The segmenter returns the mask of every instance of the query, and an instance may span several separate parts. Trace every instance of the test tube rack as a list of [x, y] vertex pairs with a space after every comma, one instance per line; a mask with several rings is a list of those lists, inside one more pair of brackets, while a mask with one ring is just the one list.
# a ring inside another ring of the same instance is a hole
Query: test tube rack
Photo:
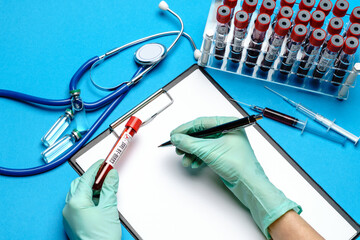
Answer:
[[[284, 70], [280, 70], [281, 61], [286, 48], [287, 36], [282, 45], [281, 49], [275, 61], [268, 71], [263, 71], [260, 69], [262, 60], [265, 56], [269, 38], [273, 30], [269, 27], [264, 41], [260, 50], [248, 48], [252, 32], [254, 28], [254, 22], [258, 15], [261, 4], [260, 0], [255, 11], [252, 15], [250, 20], [246, 37], [242, 43], [243, 48], [240, 62], [233, 62], [229, 55], [234, 26], [232, 18], [231, 28], [226, 38], [226, 49], [222, 60], [215, 59], [215, 38], [217, 22], [216, 17], [217, 8], [224, 3], [220, 0], [212, 0], [203, 36], [203, 40], [201, 48], [202, 54], [198, 61], [199, 66], [205, 67], [222, 71], [259, 80], [290, 87], [343, 100], [348, 99], [350, 89], [354, 88], [356, 81], [354, 80], [349, 83], [345, 81], [351, 73], [355, 79], [360, 72], [353, 70], [354, 64], [360, 61], [360, 46], [357, 52], [353, 55], [352, 59], [344, 77], [344, 81], [338, 85], [334, 85], [331, 80], [335, 70], [337, 70], [332, 63], [326, 74], [321, 78], [313, 77], [313, 72], [317, 65], [319, 58], [319, 54], [317, 55], [313, 64], [306, 76], [301, 75], [297, 73], [298, 66], [300, 65], [303, 48], [298, 52], [296, 61], [291, 69], [284, 74]], [[260, 52], [256, 63], [254, 67], [250, 68], [246, 65], [246, 55], [248, 50], [256, 51]], [[344, 35], [345, 28], [349, 21], [350, 14], [346, 14], [343, 18], [344, 23], [344, 27], [340, 35]], [[275, 14], [280, 10], [280, 1], [278, 0], [275, 7], [274, 13], [271, 17], [271, 21], [276, 18]], [[322, 29], [326, 30], [328, 24], [332, 16], [331, 12], [326, 18]], [[298, 8], [298, 2], [293, 6], [294, 14], [291, 20], [293, 22]], [[236, 6], [234, 12], [241, 10], [242, 1], [239, 1]], [[348, 9], [348, 13], [352, 11], [352, 9]], [[313, 11], [317, 8], [315, 4]]]

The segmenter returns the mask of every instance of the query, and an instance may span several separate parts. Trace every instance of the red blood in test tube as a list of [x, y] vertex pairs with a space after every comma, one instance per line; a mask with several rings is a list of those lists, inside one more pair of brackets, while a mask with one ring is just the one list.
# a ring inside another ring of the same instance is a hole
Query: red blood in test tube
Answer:
[[276, 24], [274, 29], [275, 33], [279, 35], [279, 36], [283, 36], [287, 35], [288, 32], [291, 26], [291, 21], [289, 19], [285, 18], [281, 18]]
[[229, 22], [230, 20], [231, 15], [231, 11], [229, 7], [225, 5], [222, 5], [218, 7], [217, 12], [216, 18], [219, 23], [225, 24]]
[[360, 7], [355, 7], [357, 8], [354, 8], [350, 16], [350, 22], [353, 23], [360, 23]]
[[244, 0], [242, 7], [242, 9], [248, 13], [249, 14], [253, 13], [256, 9], [258, 2], [258, 0]]
[[291, 19], [293, 14], [293, 10], [292, 8], [288, 6], [285, 6], [281, 8], [277, 16], [277, 19], [286, 18], [290, 20]]
[[299, 5], [299, 9], [302, 10], [306, 10], [311, 11], [315, 4], [315, 0], [301, 0], [300, 4]]
[[332, 52], [336, 52], [340, 51], [344, 44], [344, 40], [343, 37], [337, 34], [331, 37], [329, 43], [328, 41], [327, 49]]
[[313, 12], [312, 15], [310, 22], [310, 26], [314, 28], [321, 28], [323, 25], [325, 21], [325, 17], [326, 17], [325, 13], [320, 10], [317, 10]]
[[323, 29], [319, 28], [316, 28], [312, 33], [309, 40], [310, 44], [317, 47], [322, 45], [326, 37], [326, 33]]
[[263, 13], [265, 13], [269, 15], [270, 16], [272, 15], [276, 6], [276, 5], [275, 1], [271, 0], [264, 0], [260, 8], [260, 14]]
[[356, 52], [359, 45], [359, 40], [357, 38], [353, 37], [348, 37], [345, 42], [343, 50], [345, 53], [351, 55], [355, 53]]
[[296, 1], [297, 0], [281, 0], [280, 3], [280, 4], [282, 7], [287, 6], [292, 8], [294, 5]]
[[328, 26], [327, 28], [327, 32], [331, 35], [340, 34], [341, 31], [343, 27], [344, 23], [342, 19], [338, 17], [333, 17], [330, 21]]
[[333, 6], [332, 2], [329, 0], [321, 0], [318, 5], [316, 9], [316, 10], [320, 10], [324, 12], [326, 16], [329, 14]]
[[255, 23], [255, 28], [259, 31], [263, 32], [267, 31], [268, 27], [269, 29], [270, 21], [271, 19], [269, 15], [265, 13], [261, 13], [263, 14], [259, 14]]
[[347, 37], [351, 37], [351, 36], [355, 37], [359, 39], [360, 37], [360, 24], [358, 23], [354, 23], [352, 24], [351, 24], [346, 34]]
[[299, 11], [295, 19], [295, 24], [302, 24], [306, 26], [307, 26], [311, 19], [311, 15], [309, 11], [307, 10], [302, 10], [300, 11]]
[[239, 0], [224, 0], [223, 3], [225, 5], [231, 8], [235, 8], [237, 4], [237, 1]]
[[110, 170], [114, 168], [114, 166], [119, 159], [120, 159], [121, 155], [125, 150], [132, 137], [133, 137], [138, 130], [142, 123], [142, 121], [136, 117], [132, 116], [125, 125], [125, 127], [119, 138], [106, 158], [102, 165], [101, 165], [95, 178], [94, 184], [92, 188], [95, 192], [100, 190], [107, 175]]
[[337, 0], [334, 7], [333, 12], [334, 16], [338, 17], [342, 17], [345, 16], [347, 11], [349, 7], [349, 3], [345, 0]]
[[305, 39], [307, 31], [307, 29], [305, 25], [301, 24], [296, 24], [294, 28], [291, 33], [291, 39], [296, 42], [301, 42]]
[[236, 11], [235, 17], [234, 24], [236, 28], [242, 29], [247, 28], [247, 27], [249, 23], [249, 17], [246, 11], [241, 10], [237, 12]]

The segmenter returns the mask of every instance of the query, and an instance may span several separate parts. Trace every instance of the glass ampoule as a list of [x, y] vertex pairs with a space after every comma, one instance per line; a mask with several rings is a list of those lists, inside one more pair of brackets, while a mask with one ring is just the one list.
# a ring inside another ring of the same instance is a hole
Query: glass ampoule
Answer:
[[74, 143], [81, 139], [82, 137], [81, 133], [76, 129], [74, 129], [71, 133], [64, 136], [64, 137], [57, 141], [51, 146], [41, 153], [43, 160], [47, 163], [49, 163], [56, 159], [59, 156], [69, 149], [70, 147], [74, 145]]
[[76, 128], [78, 131], [83, 132], [87, 131], [89, 128], [88, 119], [87, 121], [86, 113], [83, 100], [82, 99], [80, 96], [80, 89], [77, 89], [70, 92], [70, 93], [72, 97], [71, 100], [72, 110], [75, 116]]
[[46, 134], [43, 136], [41, 140], [46, 147], [48, 147], [55, 143], [55, 142], [68, 127], [74, 117], [73, 111], [70, 109], [66, 109], [65, 113], [59, 117], [59, 118]]

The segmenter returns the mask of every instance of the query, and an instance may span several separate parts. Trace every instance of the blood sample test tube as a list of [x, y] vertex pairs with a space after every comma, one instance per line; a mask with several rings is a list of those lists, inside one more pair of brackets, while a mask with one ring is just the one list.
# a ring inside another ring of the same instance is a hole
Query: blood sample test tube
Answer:
[[341, 87], [338, 93], [338, 99], [341, 100], [342, 100], [348, 95], [349, 89], [354, 83], [356, 79], [360, 72], [360, 63], [355, 63], [353, 67], [352, 71], [347, 77], [344, 84]]
[[241, 10], [237, 12], [236, 11], [234, 22], [234, 30], [232, 42], [230, 49], [231, 49], [230, 54], [230, 58], [233, 62], [237, 63], [240, 61], [242, 54], [243, 47], [242, 44], [244, 39], [245, 39], [249, 22], [249, 17], [246, 11]]
[[346, 24], [345, 28], [345, 32], [343, 37], [345, 38], [347, 36], [347, 32], [349, 29], [351, 25], [351, 24], [356, 23], [360, 23], [360, 7], [355, 7], [357, 8], [354, 8], [349, 18], [350, 21]]
[[92, 187], [95, 195], [97, 195], [101, 189], [103, 183], [109, 171], [114, 168], [115, 165], [121, 157], [124, 152], [128, 146], [132, 139], [132, 138], [138, 130], [141, 125], [142, 121], [136, 117], [132, 116], [125, 125], [125, 127], [119, 138], [102, 164], [99, 169], [95, 178], [94, 183]]
[[347, 11], [349, 7], [349, 3], [345, 0], [337, 0], [333, 9], [332, 14], [337, 17], [343, 17], [345, 16]]
[[355, 7], [357, 8], [354, 8], [350, 16], [350, 22], [353, 23], [360, 23], [360, 7]]
[[282, 18], [286, 18], [290, 20], [291, 20], [291, 19], [293, 15], [293, 10], [292, 8], [288, 6], [283, 6], [285, 7], [281, 7], [281, 8], [276, 16], [273, 21], [271, 25], [272, 27], [272, 29], [274, 29], [278, 20]]
[[301, 78], [305, 77], [313, 64], [318, 53], [324, 41], [326, 36], [326, 32], [322, 29], [320, 28], [316, 28], [312, 33], [310, 37], [309, 43], [304, 47], [302, 54], [301, 61], [299, 67], [297, 71], [299, 77]]
[[225, 53], [226, 45], [226, 38], [229, 31], [230, 25], [229, 26], [230, 21], [230, 17], [231, 11], [229, 7], [224, 5], [222, 5], [218, 7], [216, 16], [217, 22], [215, 38], [215, 58], [219, 60], [222, 60]]
[[299, 4], [299, 10], [306, 10], [310, 12], [314, 6], [315, 4], [315, 0], [301, 0], [301, 2]]
[[334, 64], [335, 70], [332, 80], [332, 83], [337, 86], [341, 84], [343, 81], [345, 74], [346, 76], [346, 71], [349, 67], [350, 64], [353, 59], [353, 56], [356, 52], [359, 45], [359, 41], [357, 38], [353, 37], [348, 37], [345, 41], [344, 47], [338, 56]]
[[289, 37], [291, 33], [294, 26], [298, 24], [301, 24], [305, 26], [306, 27], [310, 21], [311, 19], [311, 15], [309, 11], [307, 10], [300, 10], [297, 14], [288, 33], [288, 35]]
[[276, 6], [276, 2], [273, 0], [263, 0], [262, 4], [259, 11], [260, 14], [265, 13], [269, 15], [270, 16], [272, 15]]
[[286, 49], [281, 62], [280, 71], [283, 74], [288, 74], [288, 73], [291, 69], [296, 59], [298, 52], [305, 37], [307, 32], [307, 28], [303, 25], [301, 24], [297, 24], [293, 29], [291, 35], [286, 44]]
[[265, 13], [261, 14], [259, 14], [257, 18], [255, 23], [255, 27], [251, 36], [249, 47], [248, 52], [247, 50], [246, 65], [249, 67], [254, 67], [257, 61], [259, 55], [261, 51], [262, 44], [264, 40], [266, 35], [266, 31], [268, 30], [270, 23], [270, 19], [271, 19], [269, 15]]
[[342, 19], [338, 17], [333, 17], [330, 21], [328, 26], [327, 29], [327, 36], [323, 44], [322, 48], [325, 49], [327, 45], [328, 42], [333, 35], [340, 34], [342, 30], [344, 23]]
[[336, 57], [339, 51], [340, 51], [344, 44], [344, 40], [342, 36], [338, 35], [333, 35], [328, 43], [326, 48], [324, 49], [316, 67], [315, 71], [314, 69], [313, 77], [318, 78], [322, 78], [333, 64]]
[[325, 13], [320, 10], [317, 10], [313, 12], [311, 16], [312, 16], [310, 22], [310, 27], [307, 32], [307, 34], [304, 41], [303, 46], [307, 45], [309, 41], [309, 39], [314, 29], [322, 27], [325, 21], [325, 17], [326, 17]]
[[258, 0], [245, 0], [243, 1], [242, 10], [243, 10], [248, 13], [249, 21], [251, 21], [251, 18], [253, 13], [256, 9], [258, 2]]
[[280, 3], [281, 7], [287, 6], [292, 8], [294, 5], [296, 1], [297, 0], [281, 0]]
[[277, 57], [282, 45], [286, 35], [289, 30], [291, 25], [291, 21], [286, 18], [282, 18], [277, 21], [277, 22], [274, 30], [271, 35], [269, 39], [269, 44], [266, 53], [263, 60], [262, 60], [260, 68], [264, 71], [268, 71]]
[[329, 0], [321, 0], [318, 5], [316, 9], [317, 10], [319, 10], [325, 13], [326, 17], [329, 14], [333, 6], [332, 2]]
[[360, 37], [360, 24], [358, 23], [354, 23], [352, 24], [351, 24], [347, 32], [346, 31], [346, 36], [349, 37], [356, 37], [358, 40]]
[[237, 1], [239, 0], [224, 0], [223, 3], [223, 5], [225, 5], [229, 7], [231, 11], [230, 18], [232, 19], [234, 15], [235, 8], [237, 4]]

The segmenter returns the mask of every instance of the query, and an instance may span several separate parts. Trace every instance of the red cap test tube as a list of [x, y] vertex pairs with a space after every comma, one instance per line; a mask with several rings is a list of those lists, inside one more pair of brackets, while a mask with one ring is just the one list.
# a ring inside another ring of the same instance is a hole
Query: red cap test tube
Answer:
[[237, 12], [236, 11], [234, 22], [234, 30], [232, 42], [231, 46], [230, 57], [231, 60], [236, 63], [240, 62], [240, 61], [242, 54], [242, 50], [243, 48], [242, 43], [245, 38], [247, 29], [249, 22], [249, 17], [246, 11], [241, 10]]
[[301, 1], [299, 5], [299, 10], [304, 10], [311, 11], [315, 4], [315, 0], [301, 0]]
[[243, 10], [248, 13], [249, 17], [249, 19], [251, 18], [251, 14], [255, 11], [258, 3], [258, 0], [244, 0], [242, 7], [242, 11]]
[[355, 7], [357, 8], [354, 8], [350, 16], [350, 22], [353, 23], [360, 23], [360, 7]]
[[290, 20], [291, 20], [292, 17], [294, 12], [292, 8], [288, 6], [283, 6], [279, 11], [278, 16], [277, 14], [277, 19], [286, 18]]
[[276, 2], [273, 0], [264, 0], [262, 3], [262, 4], [259, 11], [261, 13], [259, 14], [265, 13], [269, 15], [270, 16], [272, 15], [276, 6]]
[[351, 37], [351, 36], [355, 37], [359, 39], [360, 37], [360, 24], [358, 23], [354, 23], [352, 24], [351, 24], [346, 34], [347, 37]]
[[296, 26], [296, 24], [302, 24], [306, 26], [307, 26], [311, 19], [311, 15], [309, 11], [307, 10], [302, 10], [298, 12], [294, 21]]
[[297, 0], [281, 0], [280, 3], [281, 7], [287, 6], [292, 8], [294, 5], [296, 1]]
[[337, 0], [333, 9], [333, 15], [337, 17], [343, 17], [345, 16], [347, 11], [349, 7], [349, 3], [345, 0]]
[[333, 6], [332, 2], [329, 0], [321, 0], [318, 5], [316, 9], [317, 10], [323, 11], [327, 17], [328, 13], [329, 14]]
[[120, 136], [111, 150], [103, 163], [100, 167], [97, 174], [92, 188], [96, 196], [98, 194], [109, 171], [114, 168], [115, 165], [119, 160], [131, 141], [133, 137], [138, 130], [142, 123], [142, 121], [135, 116], [131, 116], [126, 124], [124, 129]]

